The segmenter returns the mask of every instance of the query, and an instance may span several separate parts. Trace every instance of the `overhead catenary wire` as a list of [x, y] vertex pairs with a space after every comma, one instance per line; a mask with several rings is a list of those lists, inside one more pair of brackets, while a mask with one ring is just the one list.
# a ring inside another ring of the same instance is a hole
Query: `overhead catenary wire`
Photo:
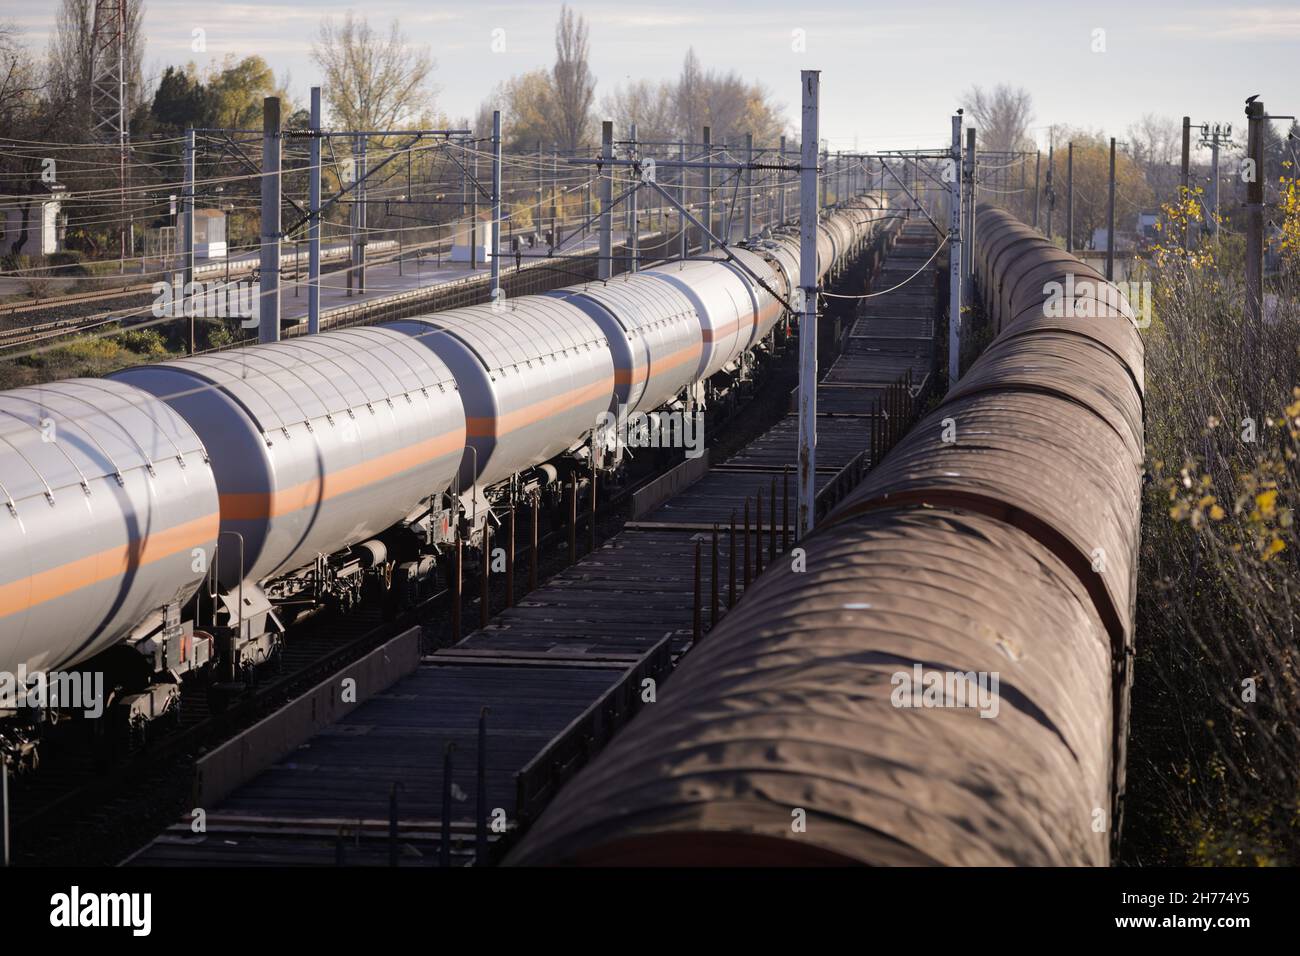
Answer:
[[932, 263], [939, 253], [947, 244], [949, 240], [945, 235], [937, 245], [934, 252], [920, 268], [901, 282], [887, 289], [865, 294], [851, 295], [838, 294], [820, 291], [819, 295], [831, 298], [849, 300], [855, 300], [868, 299], [885, 295], [903, 287], [915, 279]]

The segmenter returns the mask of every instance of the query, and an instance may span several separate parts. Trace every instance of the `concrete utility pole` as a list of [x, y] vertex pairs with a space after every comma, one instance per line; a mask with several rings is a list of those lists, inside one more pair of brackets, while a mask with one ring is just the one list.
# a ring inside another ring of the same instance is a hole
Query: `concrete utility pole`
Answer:
[[682, 164], [676, 172], [677, 190], [677, 198], [679, 206], [679, 213], [678, 217], [679, 229], [680, 257], [684, 260], [689, 256], [689, 242], [688, 225], [685, 210], [687, 205], [686, 184], [686, 144], [683, 140], [679, 145], [679, 160]]
[[1050, 241], [1053, 237], [1053, 222], [1055, 201], [1054, 184], [1054, 142], [1049, 141], [1049, 160], [1046, 180], [1048, 184], [1046, 188], [1048, 203], [1046, 226], [1046, 238]]
[[604, 163], [600, 171], [600, 215], [598, 231], [599, 248], [597, 277], [602, 280], [608, 280], [612, 273], [612, 243], [611, 239], [612, 225], [612, 183], [613, 167], [610, 161], [613, 159], [613, 123], [605, 120], [602, 124], [602, 141], [601, 156]]
[[[784, 179], [784, 170], [777, 170], [778, 192], [778, 208], [777, 215], [778, 223], [784, 223], [786, 219], [786, 202], [787, 186]], [[778, 165], [784, 165], [786, 152], [786, 137], [781, 135], [778, 156]]]
[[1020, 205], [1022, 221], [1027, 217], [1027, 198], [1025, 194], [1027, 187], [1027, 153], [1021, 151], [1018, 155], [1020, 168], [1019, 201], [1018, 205]]
[[495, 305], [500, 299], [500, 249], [502, 174], [502, 152], [501, 113], [497, 109], [493, 114], [493, 135], [492, 184], [492, 217], [490, 239], [490, 292], [491, 300]]
[[259, 290], [259, 343], [278, 342], [280, 335], [280, 243], [281, 223], [280, 196], [281, 148], [280, 101], [278, 97], [265, 97], [264, 101], [263, 124]]
[[1033, 224], [1035, 229], [1039, 229], [1040, 213], [1040, 184], [1041, 162], [1041, 150], [1037, 150], [1036, 157], [1034, 187]]
[[[628, 198], [629, 228], [627, 246], [629, 252], [628, 259], [628, 272], [634, 273], [638, 270], [639, 250], [638, 202], [639, 185], [634, 180]], [[633, 123], [630, 126], [630, 158], [636, 161], [639, 157], [637, 141], [637, 124]]]
[[[744, 207], [743, 238], [749, 239], [753, 234], [753, 210], [754, 206], [753, 193], [753, 184], [754, 180], [752, 168], [746, 168], [744, 176], [745, 202]], [[754, 160], [753, 143], [753, 133], [746, 133], [745, 137], [746, 165], [751, 167]]]
[[368, 136], [362, 134], [359, 138], [357, 177], [357, 249], [357, 288], [359, 294], [364, 294], [366, 289], [367, 252], [368, 238]]
[[[1185, 204], [1189, 198], [1190, 153], [1191, 125], [1189, 116], [1184, 116], [1182, 120], [1181, 183], [1180, 201]], [[1182, 244], [1185, 251], [1189, 248], [1190, 240], [1190, 227], [1188, 222], [1184, 221], [1183, 227]]]
[[550, 185], [549, 221], [551, 238], [549, 244], [550, 248], [554, 250], [559, 234], [559, 222], [560, 202], [558, 164], [558, 149], [553, 148], [552, 157]]
[[351, 138], [351, 176], [352, 194], [348, 216], [348, 246], [347, 295], [351, 297], [357, 284], [357, 271], [359, 260], [358, 240], [361, 190], [360, 177], [360, 163], [358, 147], [355, 137]]
[[472, 163], [471, 202], [470, 238], [470, 259], [471, 271], [476, 270], [478, 263], [478, 218], [479, 196], [478, 163], [479, 147], [475, 141]]
[[1066, 216], [1066, 252], [1073, 252], [1074, 213], [1073, 192], [1073, 144], [1070, 140], [1067, 149], [1067, 193]]
[[1220, 147], [1226, 143], [1230, 143], [1231, 125], [1212, 124], [1207, 124], [1201, 127], [1202, 132], [1201, 145], [1211, 147], [1211, 166], [1207, 215], [1207, 227], [1211, 236], [1217, 238], [1218, 232], [1219, 188], [1219, 167]]
[[536, 157], [537, 166], [536, 173], [535, 204], [532, 220], [534, 225], [533, 231], [540, 239], [542, 231], [542, 214], [544, 195], [543, 153], [541, 139], [537, 140]]
[[1113, 281], [1114, 277], [1115, 225], [1115, 185], [1116, 157], [1116, 139], [1111, 136], [1110, 141], [1109, 166], [1107, 243], [1105, 266], [1105, 277], [1107, 281]]
[[712, 161], [711, 130], [709, 126], [704, 126], [702, 132], [702, 141], [704, 149], [704, 157], [705, 167], [702, 171], [703, 195], [703, 212], [701, 220], [705, 227], [701, 242], [702, 253], [712, 250], [712, 243], [710, 236], [714, 228], [712, 206], [712, 170], [710, 165]]
[[816, 267], [818, 215], [819, 71], [803, 70], [801, 74], [802, 106], [800, 193], [800, 229], [801, 235], [800, 286], [803, 299], [799, 333], [799, 415], [797, 536], [800, 541], [812, 530], [815, 516], [816, 471], [817, 293], [817, 272]]
[[966, 149], [963, 166], [964, 189], [963, 193], [966, 207], [965, 224], [965, 240], [962, 246], [962, 281], [964, 297], [967, 301], [974, 301], [973, 259], [974, 255], [976, 195], [975, 185], [976, 159], [976, 131], [973, 127], [966, 130]]
[[949, 314], [949, 387], [958, 382], [960, 367], [961, 324], [961, 272], [962, 252], [961, 229], [961, 177], [962, 155], [961, 148], [962, 114], [952, 116], [952, 140], [951, 155], [952, 167], [949, 189], [950, 223], [949, 240], [949, 281], [950, 291]]
[[321, 87], [311, 87], [310, 112], [311, 136], [309, 140], [309, 216], [308, 235], [309, 243], [308, 284], [308, 333], [313, 334], [320, 332], [320, 216], [321, 194]]
[[1258, 342], [1263, 340], [1260, 334], [1263, 312], [1264, 211], [1264, 126], [1266, 119], [1263, 102], [1247, 101], [1245, 113], [1248, 118], [1247, 157], [1243, 170], [1247, 177], [1247, 193], [1245, 215], [1246, 237], [1245, 269], [1246, 273], [1246, 316], [1249, 334]]
[[188, 326], [188, 355], [196, 351], [194, 309], [184, 307], [189, 304], [189, 295], [194, 280], [195, 258], [194, 254], [195, 236], [195, 218], [196, 142], [193, 127], [186, 130], [184, 154], [184, 180], [182, 193], [183, 259], [182, 314], [187, 316]]

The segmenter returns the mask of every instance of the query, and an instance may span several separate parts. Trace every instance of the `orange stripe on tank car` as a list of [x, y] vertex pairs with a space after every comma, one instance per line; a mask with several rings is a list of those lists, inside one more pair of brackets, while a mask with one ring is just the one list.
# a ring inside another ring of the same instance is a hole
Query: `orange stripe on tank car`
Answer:
[[771, 321], [775, 321], [779, 316], [783, 308], [780, 302], [774, 302], [763, 310], [758, 325], [766, 324]]
[[621, 368], [615, 370], [615, 382], [620, 385], [638, 384], [645, 381], [651, 374], [659, 374], [689, 362], [697, 362], [702, 349], [700, 344], [694, 344], [685, 348], [678, 350], [652, 362], [650, 371], [643, 365], [639, 371], [634, 375], [633, 370]]
[[735, 319], [715, 329], [707, 328], [702, 329], [703, 337], [703, 341], [708, 342], [713, 342], [719, 339], [724, 338], [734, 333], [740, 324], [740, 319]]
[[0, 586], [0, 618], [17, 613], [166, 558], [207, 544], [216, 538], [219, 530], [219, 515], [212, 514], [134, 539], [124, 545], [116, 546]]
[[489, 417], [470, 417], [466, 419], [467, 435], [471, 437], [498, 437], [535, 423], [576, 404], [601, 396], [609, 397], [613, 390], [612, 376], [552, 398], [542, 400], [501, 416]]
[[226, 520], [263, 520], [317, 505], [322, 502], [378, 482], [450, 454], [458, 453], [462, 447], [459, 431], [446, 433], [326, 474], [274, 492], [226, 493], [220, 496], [221, 516]]

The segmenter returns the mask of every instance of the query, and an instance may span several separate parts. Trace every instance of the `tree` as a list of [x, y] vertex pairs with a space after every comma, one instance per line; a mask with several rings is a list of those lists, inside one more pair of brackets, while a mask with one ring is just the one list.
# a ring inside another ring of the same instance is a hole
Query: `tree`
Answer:
[[364, 17], [357, 20], [349, 10], [339, 27], [330, 17], [324, 20], [312, 49], [312, 57], [323, 73], [323, 91], [333, 123], [340, 128], [359, 130], [395, 129], [421, 121], [432, 110], [433, 92], [427, 84], [436, 66], [427, 49], [410, 46], [402, 34], [399, 21], [392, 20], [386, 38], [373, 30]]
[[560, 148], [574, 152], [588, 137], [591, 109], [594, 98], [595, 82], [588, 65], [588, 30], [585, 20], [564, 5], [555, 32], [556, 61], [552, 70], [552, 81]]
[[1151, 113], [1145, 113], [1138, 122], [1129, 125], [1126, 135], [1128, 145], [1127, 150], [1136, 162], [1147, 171], [1157, 167], [1165, 167], [1181, 161], [1181, 122], [1171, 117], [1161, 117]]
[[706, 79], [698, 58], [692, 47], [688, 49], [683, 62], [683, 66], [676, 88], [675, 101], [678, 132], [681, 137], [693, 142], [699, 137], [701, 129], [707, 123], [709, 112]]
[[690, 141], [698, 140], [703, 125], [710, 125], [713, 142], [738, 142], [746, 133], [753, 133], [756, 144], [774, 142], [782, 134], [784, 126], [780, 110], [760, 84], [746, 82], [737, 72], [723, 73], [703, 70], [694, 50], [689, 49], [674, 94], [677, 135]]
[[666, 82], [654, 83], [643, 80], [629, 83], [605, 98], [602, 104], [603, 114], [614, 121], [616, 130], [629, 130], [632, 124], [636, 123], [639, 139], [645, 141], [665, 141], [676, 137], [676, 108], [673, 84]]
[[1181, 121], [1170, 117], [1161, 117], [1148, 112], [1137, 122], [1129, 125], [1125, 139], [1125, 150], [1142, 170], [1158, 202], [1173, 201], [1181, 179], [1181, 152], [1182, 136]]
[[166, 68], [155, 92], [150, 113], [158, 128], [174, 134], [189, 127], [199, 127], [207, 125], [212, 110], [211, 95], [199, 77], [193, 63], [184, 68], [170, 66]]
[[[41, 86], [35, 65], [20, 43], [16, 26], [0, 21], [0, 135], [17, 139], [35, 140], [41, 137], [42, 110], [39, 95]], [[29, 229], [40, 170], [36, 158], [31, 151], [0, 146], [0, 191], [15, 197], [9, 201], [20, 208], [19, 222], [16, 229], [5, 232], [5, 223], [0, 219], [0, 234], [5, 239], [0, 249], [0, 256], [21, 254], [29, 239]]]
[[[1066, 221], [1067, 144], [1073, 141], [1074, 221], [1073, 248], [1078, 249], [1089, 248], [1095, 231], [1106, 228], [1108, 220], [1109, 157], [1109, 139], [1101, 133], [1059, 127], [1052, 130], [1055, 144], [1053, 171], [1056, 200], [1054, 231], [1063, 235]], [[1138, 212], [1151, 207], [1153, 192], [1141, 168], [1129, 155], [1117, 150], [1116, 161], [1116, 232], [1127, 232], [1133, 230]], [[1043, 176], [1043, 214], [1045, 223], [1046, 195], [1046, 176]]]
[[[89, 92], [98, 56], [111, 55], [111, 51], [96, 51], [94, 47], [94, 0], [61, 0], [47, 59], [47, 95], [68, 128], [84, 137], [89, 131], [90, 109]], [[144, 102], [146, 95], [141, 73], [144, 49], [142, 0], [126, 0], [125, 41], [128, 113], [133, 115]]]
[[1006, 84], [999, 84], [987, 91], [977, 85], [964, 94], [963, 101], [967, 113], [978, 130], [977, 142], [978, 148], [996, 152], [1009, 152], [1032, 149], [1033, 145], [1028, 135], [1029, 124], [1032, 119], [1032, 96], [1023, 88], [1013, 88]]
[[262, 124], [263, 101], [266, 97], [277, 96], [282, 99], [282, 115], [287, 115], [292, 109], [288, 96], [282, 84], [278, 84], [270, 67], [260, 56], [252, 55], [236, 62], [231, 54], [226, 59], [221, 70], [210, 77], [207, 84], [208, 122], [215, 128], [246, 129], [260, 129]]
[[0, 130], [14, 130], [25, 116], [37, 107], [37, 95], [42, 88], [35, 65], [19, 41], [17, 27], [10, 23], [0, 21]]
[[547, 70], [539, 69], [512, 78], [497, 87], [481, 105], [472, 128], [476, 138], [485, 139], [492, 135], [492, 114], [495, 109], [502, 111], [503, 149], [509, 152], [532, 152], [540, 142], [548, 146], [557, 145], [560, 134], [554, 122], [554, 98], [551, 77]]

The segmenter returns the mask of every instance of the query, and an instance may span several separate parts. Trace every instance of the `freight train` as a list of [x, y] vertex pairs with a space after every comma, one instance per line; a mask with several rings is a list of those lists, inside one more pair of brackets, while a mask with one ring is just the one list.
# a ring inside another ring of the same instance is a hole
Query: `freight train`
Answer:
[[[399, 605], [434, 589], [443, 547], [456, 539], [476, 541], [493, 510], [553, 486], [556, 475], [620, 466], [594, 431], [602, 419], [663, 408], [702, 410], [728, 385], [749, 374], [756, 351], [768, 348], [798, 284], [798, 235], [780, 228], [725, 250], [534, 296], [125, 369], [102, 379], [78, 379], [0, 392], [0, 674], [50, 673], [127, 655], [126, 677], [115, 664], [113, 702], [133, 725], [174, 710], [184, 675], [218, 668], [229, 685], [278, 654], [286, 624], [305, 610], [330, 605], [346, 609], [369, 596]], [[818, 228], [818, 277], [843, 269], [882, 229], [884, 198], [862, 197], [829, 211]], [[29, 756], [43, 720], [59, 708], [17, 708], [12, 702], [0, 725], [0, 747]]]
[[[1143, 350], [1132, 308], [1100, 275], [1003, 211], [981, 206], [976, 218], [976, 278], [996, 339], [939, 404], [798, 547], [802, 553], [771, 565], [733, 611], [688, 654], [658, 697], [553, 802], [506, 860], [515, 864], [652, 865], [1105, 865], [1118, 832], [1122, 806], [1143, 452]], [[1067, 310], [1043, 307], [1061, 286], [1094, 300]]]

